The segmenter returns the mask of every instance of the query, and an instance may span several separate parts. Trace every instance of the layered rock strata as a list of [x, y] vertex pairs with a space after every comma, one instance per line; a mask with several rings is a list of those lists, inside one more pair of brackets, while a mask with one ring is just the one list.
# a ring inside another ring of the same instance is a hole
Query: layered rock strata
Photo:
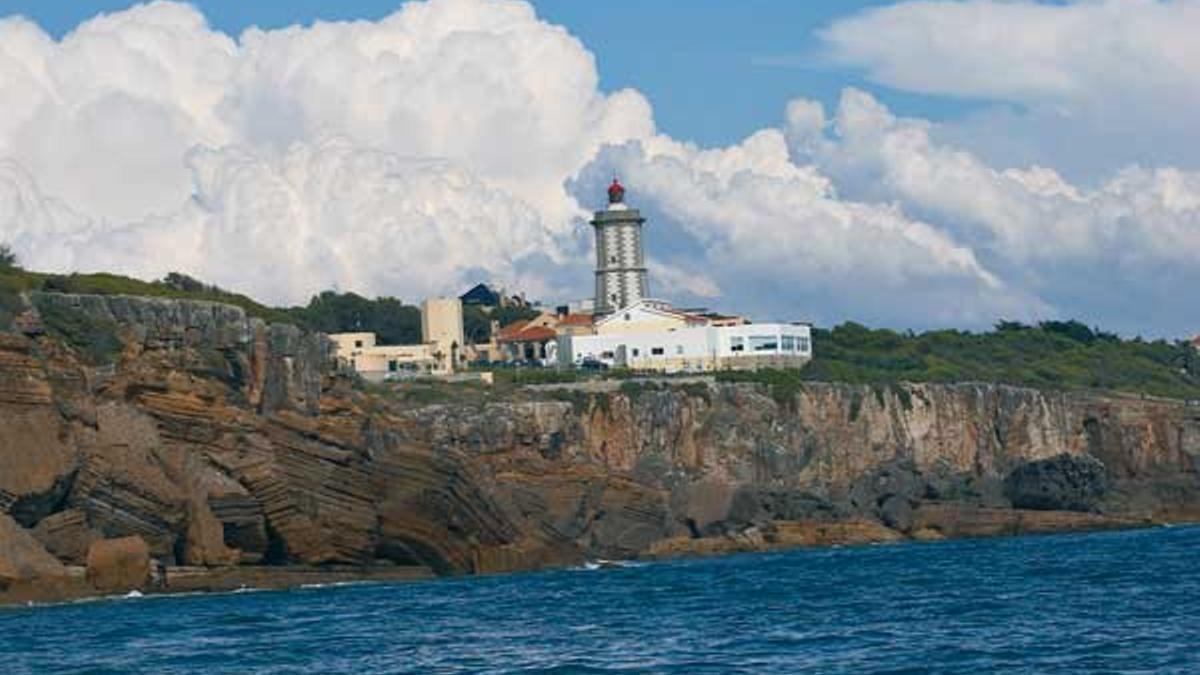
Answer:
[[689, 384], [676, 387], [634, 383], [609, 392], [504, 390], [464, 393], [446, 403], [418, 405], [382, 391], [366, 392], [330, 372], [326, 340], [288, 326], [267, 325], [230, 306], [195, 301], [45, 294], [29, 298], [47, 334], [0, 333], [0, 519], [0, 550], [19, 540], [23, 562], [0, 559], [0, 574], [10, 586], [55, 564], [82, 565], [98, 541], [138, 536], [157, 564], [221, 570], [237, 565], [431, 569], [439, 573], [485, 573], [572, 563], [583, 559], [672, 555], [872, 540], [987, 535], [1114, 526], [1200, 518], [1200, 407], [1177, 401], [1040, 391], [988, 384], [863, 386], [812, 384], [784, 397], [754, 385]]

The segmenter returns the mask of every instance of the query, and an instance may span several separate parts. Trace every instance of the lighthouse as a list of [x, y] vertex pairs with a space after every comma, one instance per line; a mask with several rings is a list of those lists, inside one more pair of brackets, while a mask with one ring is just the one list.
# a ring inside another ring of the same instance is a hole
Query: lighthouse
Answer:
[[595, 315], [606, 315], [631, 305], [647, 297], [649, 292], [647, 274], [642, 243], [642, 227], [645, 221], [636, 209], [629, 208], [625, 201], [625, 189], [616, 177], [608, 188], [608, 207], [604, 210], [595, 212], [591, 225], [594, 227], [596, 240], [595, 303]]

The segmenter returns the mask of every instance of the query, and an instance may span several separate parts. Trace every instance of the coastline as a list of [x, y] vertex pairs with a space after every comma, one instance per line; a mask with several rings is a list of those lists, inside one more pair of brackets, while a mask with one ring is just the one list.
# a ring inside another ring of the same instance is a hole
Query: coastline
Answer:
[[[949, 534], [926, 526], [907, 536], [876, 521], [861, 519], [825, 522], [782, 521], [728, 535], [696, 538], [680, 537], [661, 540], [634, 560], [656, 561], [823, 548], [987, 538], [999, 538], [1157, 528], [1200, 522], [1194, 518], [1171, 520], [1138, 519], [1077, 512], [1006, 509], [986, 509], [973, 520], [963, 521]], [[70, 568], [68, 578], [39, 579], [18, 583], [0, 593], [0, 608], [126, 597], [132, 592], [147, 596], [295, 589], [310, 586], [357, 583], [390, 583], [428, 581], [442, 577], [427, 567], [386, 565], [352, 566], [277, 566], [247, 565], [226, 567], [173, 566], [166, 568], [167, 584], [129, 589], [119, 592], [99, 590], [88, 585], [82, 566]], [[943, 515], [947, 509], [962, 510], [961, 505], [946, 504], [935, 507]], [[550, 565], [541, 569], [565, 569], [569, 565]], [[490, 576], [515, 572], [504, 572], [470, 576]]]
[[217, 591], [552, 569], [594, 561], [639, 560], [827, 546], [1122, 528], [1200, 520], [1200, 418], [1189, 401], [1024, 388], [994, 383], [905, 383], [885, 387], [812, 381], [793, 387], [760, 382], [686, 382], [626, 381], [602, 391], [413, 384], [402, 388], [367, 388], [331, 369], [322, 336], [250, 318], [235, 307], [192, 301], [100, 296], [38, 295], [41, 312], [93, 327], [123, 349], [103, 368], [55, 336], [0, 333], [0, 464], [0, 603], [22, 603], [143, 592], [166, 565], [169, 592]]
[[409, 582], [435, 579], [436, 575], [428, 568], [384, 565], [372, 566], [247, 566], [208, 568], [189, 566], [174, 566], [166, 568], [167, 584], [126, 589], [122, 591], [99, 590], [87, 584], [83, 567], [69, 568], [69, 576], [18, 582], [0, 594], [0, 608], [17, 605], [55, 603], [127, 596], [133, 590], [145, 596], [229, 592], [244, 590], [283, 590], [315, 585], [370, 582]]

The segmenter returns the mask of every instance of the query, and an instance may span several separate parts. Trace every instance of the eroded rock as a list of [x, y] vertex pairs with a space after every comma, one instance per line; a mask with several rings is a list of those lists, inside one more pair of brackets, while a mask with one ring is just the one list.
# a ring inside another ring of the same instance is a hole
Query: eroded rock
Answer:
[[38, 542], [31, 533], [23, 528], [10, 517], [0, 514], [0, 592], [7, 590], [14, 585], [39, 581], [43, 581], [66, 576], [66, 571], [63, 565]]
[[235, 308], [187, 301], [67, 296], [38, 300], [52, 312], [80, 314], [118, 337], [121, 349], [98, 365], [47, 322], [49, 334], [33, 339], [0, 335], [0, 415], [13, 423], [0, 429], [0, 511], [10, 512], [64, 561], [80, 562], [94, 537], [139, 537], [154, 558], [193, 565], [268, 564], [427, 566], [447, 574], [503, 571], [660, 552], [709, 552], [829, 543], [1010, 533], [1039, 528], [1083, 528], [1200, 513], [1197, 416], [1180, 402], [1037, 391], [989, 384], [865, 386], [809, 383], [784, 399], [757, 385], [619, 386], [576, 392], [463, 392], [464, 399], [424, 405], [359, 390], [329, 373], [325, 340], [289, 327], [266, 325]]
[[86, 578], [89, 584], [100, 592], [119, 592], [145, 588], [150, 581], [151, 567], [150, 548], [141, 537], [133, 536], [116, 539], [107, 539], [95, 541], [88, 549]]
[[1005, 493], [1015, 508], [1041, 510], [1096, 511], [1109, 487], [1109, 482], [1105, 467], [1097, 458], [1087, 455], [1077, 456], [1065, 454], [1053, 458], [1026, 463], [1014, 470], [1005, 481]]

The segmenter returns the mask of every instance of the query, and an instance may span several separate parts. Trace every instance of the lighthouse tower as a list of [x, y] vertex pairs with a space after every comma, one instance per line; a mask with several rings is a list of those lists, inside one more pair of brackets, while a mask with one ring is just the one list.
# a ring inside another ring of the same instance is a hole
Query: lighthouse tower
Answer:
[[625, 189], [615, 177], [608, 190], [608, 206], [605, 210], [596, 212], [591, 223], [595, 230], [597, 263], [596, 268], [595, 315], [605, 315], [631, 305], [646, 297], [649, 292], [641, 234], [645, 220], [636, 209], [629, 208], [624, 201]]

